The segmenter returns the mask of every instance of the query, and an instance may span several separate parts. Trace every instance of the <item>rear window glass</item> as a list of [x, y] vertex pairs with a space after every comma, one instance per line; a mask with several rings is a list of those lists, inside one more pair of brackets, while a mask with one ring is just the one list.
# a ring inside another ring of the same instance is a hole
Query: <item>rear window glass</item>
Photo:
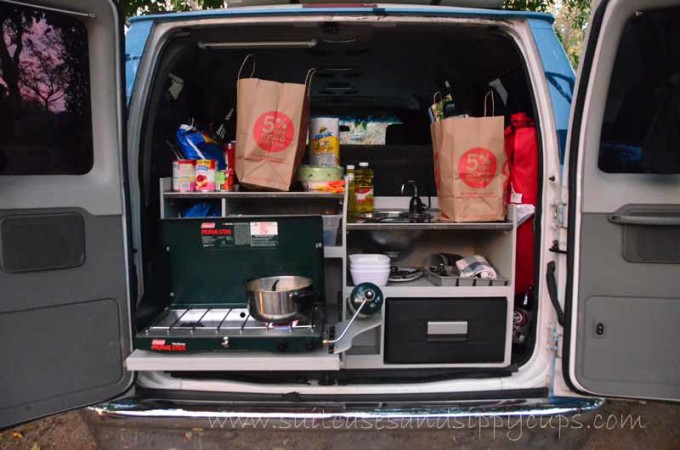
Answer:
[[366, 117], [340, 117], [340, 145], [386, 145], [386, 138], [388, 133], [393, 134], [400, 128], [401, 122], [397, 117], [376, 117], [368, 116]]
[[0, 24], [2, 35], [0, 42], [0, 175], [85, 174], [91, 169], [93, 160], [88, 49], [86, 28], [80, 20], [69, 15], [0, 2]]
[[635, 15], [627, 24], [622, 35], [613, 70], [605, 108], [598, 164], [602, 171], [612, 173], [680, 173], [680, 8], [675, 7], [661, 10], [644, 11]]

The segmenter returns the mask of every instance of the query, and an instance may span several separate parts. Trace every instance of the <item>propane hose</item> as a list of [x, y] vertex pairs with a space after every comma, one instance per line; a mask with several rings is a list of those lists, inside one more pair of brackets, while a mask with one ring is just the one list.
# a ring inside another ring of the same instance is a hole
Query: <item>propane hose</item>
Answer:
[[331, 340], [323, 340], [324, 345], [334, 344], [342, 340], [353, 323], [360, 313], [362, 309], [369, 300], [365, 298], [356, 310], [353, 316], [339, 337], [335, 339]]

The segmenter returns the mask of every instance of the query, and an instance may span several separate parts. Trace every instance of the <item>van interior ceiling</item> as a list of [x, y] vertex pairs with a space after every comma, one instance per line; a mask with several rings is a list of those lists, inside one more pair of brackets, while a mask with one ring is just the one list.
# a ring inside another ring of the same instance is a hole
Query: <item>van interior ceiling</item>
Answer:
[[[342, 145], [340, 156], [342, 166], [368, 160], [375, 172], [375, 196], [399, 196], [402, 182], [414, 178], [422, 196], [436, 196], [432, 166], [432, 146], [427, 112], [435, 93], [449, 82], [454, 93], [457, 113], [484, 116], [484, 96], [494, 85], [493, 114], [505, 116], [507, 125], [510, 114], [521, 111], [533, 114], [535, 107], [522, 58], [512, 39], [495, 27], [490, 25], [328, 22], [319, 23], [239, 25], [196, 29], [182, 29], [165, 47], [157, 65], [152, 90], [145, 114], [140, 157], [140, 177], [142, 189], [142, 240], [144, 293], [136, 314], [136, 329], [142, 329], [167, 306], [170, 291], [168, 266], [162, 256], [164, 245], [161, 237], [159, 179], [171, 177], [173, 154], [168, 143], [174, 143], [179, 124], [192, 122], [217, 128], [231, 107], [236, 107], [236, 88], [237, 74], [247, 54], [254, 54], [254, 69], [249, 60], [242, 69], [247, 78], [253, 70], [256, 77], [276, 81], [302, 83], [309, 68], [316, 68], [311, 84], [311, 116], [390, 117], [398, 119], [387, 128], [384, 145]], [[448, 370], [439, 372], [468, 376], [472, 372], [484, 376], [484, 370]], [[529, 345], [528, 355], [513, 355], [514, 364], [529, 358], [532, 349]], [[235, 119], [226, 134], [235, 136]], [[512, 373], [507, 369], [486, 374]]]

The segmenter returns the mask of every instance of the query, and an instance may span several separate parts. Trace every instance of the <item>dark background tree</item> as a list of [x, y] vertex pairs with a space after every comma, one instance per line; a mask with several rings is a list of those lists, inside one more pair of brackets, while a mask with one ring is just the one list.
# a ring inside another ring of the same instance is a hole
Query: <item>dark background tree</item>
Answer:
[[[0, 11], [0, 26], [4, 38], [0, 40], [0, 76], [6, 86], [6, 96], [3, 100], [7, 107], [3, 109], [10, 117], [19, 111], [21, 100], [20, 84], [21, 72], [19, 67], [21, 54], [24, 46], [24, 35], [32, 25], [37, 13], [28, 13], [22, 8], [10, 5], [5, 5]], [[3, 117], [4, 120], [9, 117]]]

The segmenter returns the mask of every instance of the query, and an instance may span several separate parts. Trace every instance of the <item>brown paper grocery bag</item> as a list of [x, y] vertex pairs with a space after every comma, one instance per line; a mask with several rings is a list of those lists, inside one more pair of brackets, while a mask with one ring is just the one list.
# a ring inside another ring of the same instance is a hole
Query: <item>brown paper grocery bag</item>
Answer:
[[464, 118], [448, 118], [431, 124], [435, 178], [440, 209], [445, 219], [455, 222], [479, 222], [504, 220], [506, 214], [504, 197], [507, 181], [507, 162], [504, 150], [504, 117]]
[[241, 73], [245, 64], [254, 55], [248, 55], [244, 60], [237, 80], [237, 114], [235, 164], [236, 174], [240, 183], [248, 187], [260, 189], [287, 191], [291, 185], [296, 171], [304, 155], [308, 125], [309, 107], [309, 85], [314, 69], [309, 71], [304, 84], [278, 82], [253, 78], [254, 68], [250, 78], [241, 78]]

